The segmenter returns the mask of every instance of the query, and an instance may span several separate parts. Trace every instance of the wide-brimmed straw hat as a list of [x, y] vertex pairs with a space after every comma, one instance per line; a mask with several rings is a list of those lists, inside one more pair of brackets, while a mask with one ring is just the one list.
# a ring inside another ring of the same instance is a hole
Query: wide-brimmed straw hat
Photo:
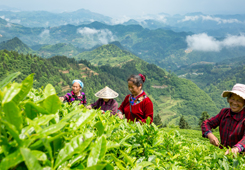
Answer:
[[106, 87], [96, 93], [95, 96], [99, 98], [108, 99], [112, 99], [117, 97], [120, 95], [118, 93], [106, 86]]
[[243, 84], [238, 84], [240, 83], [236, 84], [235, 84], [232, 89], [231, 91], [222, 91], [224, 92], [220, 95], [223, 97], [230, 97], [231, 93], [233, 93], [241, 97], [245, 100], [245, 85]]

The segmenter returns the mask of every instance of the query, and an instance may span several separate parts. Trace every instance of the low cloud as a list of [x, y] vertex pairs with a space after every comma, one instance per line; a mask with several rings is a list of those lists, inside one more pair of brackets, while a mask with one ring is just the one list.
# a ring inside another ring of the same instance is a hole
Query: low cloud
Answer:
[[8, 22], [6, 26], [7, 27], [11, 27], [11, 24]]
[[200, 15], [201, 16], [195, 15], [197, 16], [185, 16], [185, 18], [177, 22], [195, 21], [200, 19], [204, 21], [210, 20], [208, 21], [214, 21], [218, 23], [219, 24], [224, 23], [222, 24], [231, 23], [242, 23], [242, 22], [236, 19], [222, 19], [218, 17], [214, 17], [207, 15], [208, 16]]
[[39, 36], [42, 38], [47, 37], [48, 37], [50, 32], [48, 29], [46, 29], [42, 32], [41, 33]]
[[243, 46], [245, 47], [245, 37], [244, 35], [236, 36], [228, 35], [224, 40], [220, 41], [216, 40], [214, 37], [210, 36], [209, 36], [205, 33], [201, 33], [203, 34], [196, 34], [189, 36], [186, 37], [186, 41], [188, 45], [188, 48], [198, 51], [211, 51], [218, 52], [224, 48], [234, 47]]
[[158, 15], [157, 20], [162, 22], [165, 23], [167, 22], [167, 19], [165, 15]]
[[111, 31], [107, 29], [100, 29], [100, 30], [88, 28], [89, 27], [83, 27], [85, 28], [80, 28], [76, 31], [79, 33], [83, 36], [87, 37], [88, 38], [92, 41], [96, 43], [97, 44], [107, 44], [112, 41], [115, 41], [115, 37]]
[[11, 19], [5, 17], [4, 15], [2, 16], [0, 16], [0, 18], [6, 20], [7, 22]]
[[[199, 19], [201, 17], [197, 16], [185, 16], [185, 17], [182, 21], [181, 19], [182, 22], [189, 21], [194, 21]], [[180, 22], [180, 21], [179, 20], [179, 22]]]
[[20, 24], [21, 22], [21, 20], [17, 19], [12, 19], [14, 20], [11, 20], [8, 22]]
[[126, 16], [122, 16], [122, 17], [114, 19], [111, 20], [111, 22], [113, 25], [122, 24], [129, 21], [131, 18]]

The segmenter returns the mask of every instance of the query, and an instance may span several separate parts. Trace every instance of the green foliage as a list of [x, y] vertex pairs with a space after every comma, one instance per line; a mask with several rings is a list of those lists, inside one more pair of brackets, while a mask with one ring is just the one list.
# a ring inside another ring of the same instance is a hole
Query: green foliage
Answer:
[[179, 122], [179, 128], [182, 129], [190, 129], [190, 127], [187, 121], [185, 120], [183, 115], [182, 115]]
[[74, 46], [72, 44], [58, 43], [59, 44], [51, 45], [45, 45], [43, 46], [37, 51], [38, 55], [44, 58], [48, 58], [59, 55], [60, 56], [69, 56], [67, 57], [71, 58], [75, 56], [84, 51], [84, 49], [81, 49]]
[[91, 64], [98, 66], [107, 65], [114, 66], [118, 66], [118, 67], [134, 59], [135, 59], [139, 58], [127, 51], [123, 50], [120, 49], [120, 48], [113, 44], [107, 44], [109, 45], [104, 45], [97, 48], [92, 51], [85, 52], [81, 53], [74, 57], [77, 60], [87, 60], [91, 62]]
[[[153, 64], [148, 63], [127, 52], [127, 58], [123, 58], [126, 53], [114, 45], [106, 45], [94, 50], [90, 54], [92, 58], [96, 54], [107, 52], [102, 58], [97, 58], [96, 62], [99, 62], [105, 58], [113, 58], [119, 61], [121, 57], [126, 62], [122, 62], [119, 66], [112, 67], [108, 65], [94, 66], [89, 62], [85, 60], [82, 60], [78, 62], [73, 59], [62, 56], [56, 56], [48, 59], [44, 59], [36, 56], [28, 55], [21, 55], [13, 51], [0, 51], [0, 56], [3, 60], [2, 66], [0, 63], [0, 79], [12, 72], [20, 71], [23, 73], [16, 79], [17, 83], [24, 79], [24, 77], [32, 73], [35, 73], [35, 80], [33, 84], [35, 88], [40, 88], [45, 86], [48, 84], [52, 84], [55, 88], [56, 94], [63, 95], [70, 90], [72, 80], [76, 79], [80, 79], [84, 82], [85, 86], [82, 91], [86, 93], [88, 104], [96, 101], [97, 99], [93, 94], [106, 86], [107, 86], [119, 93], [119, 97], [115, 99], [120, 104], [126, 95], [130, 93], [127, 88], [127, 78], [132, 74], [137, 74], [141, 73], [147, 75], [147, 78], [143, 88], [151, 99], [153, 103], [155, 116], [158, 112], [162, 120], [166, 125], [174, 116], [185, 115], [193, 115], [192, 119], [188, 119], [189, 124], [192, 126], [196, 126], [201, 112], [206, 111], [212, 115], [217, 114], [218, 110], [210, 97], [201, 90], [192, 82], [184, 79], [180, 79], [172, 73], [169, 73]], [[30, 103], [28, 103], [28, 109], [32, 109], [35, 107]], [[158, 86], [162, 88], [154, 88], [154, 86]], [[179, 122], [175, 122], [176, 126]], [[118, 55], [113, 56], [114, 53]], [[94, 51], [98, 51], [95, 54]]]
[[160, 128], [164, 127], [163, 126], [163, 124], [161, 118], [159, 114], [156, 114], [156, 115], [153, 120], [153, 123]]
[[210, 116], [209, 115], [205, 110], [203, 113], [202, 111], [202, 116], [200, 117], [198, 125], [201, 126], [202, 122], [205, 120], [209, 119]]
[[0, 50], [4, 50], [5, 49], [9, 51], [14, 50], [12, 51], [16, 51], [20, 53], [26, 54], [30, 53], [34, 53], [34, 51], [32, 51], [32, 49], [22, 42], [19, 38], [16, 37], [12, 39], [5, 42], [5, 41], [0, 43]]
[[[165, 129], [158, 129], [155, 124], [132, 124], [113, 116], [108, 113], [102, 115], [100, 110], [88, 110], [82, 106], [64, 104], [58, 105], [59, 109], [54, 114], [44, 107], [43, 102], [52, 100], [48, 98], [54, 94], [44, 95], [45, 91], [40, 91], [33, 89], [27, 89], [15, 83], [11, 83], [0, 90], [2, 98], [12, 98], [4, 101], [1, 100], [0, 115], [1, 130], [0, 165], [0, 170], [15, 169], [108, 169], [208, 169], [244, 169], [244, 158], [239, 155], [234, 157], [233, 155], [224, 156], [224, 150], [220, 150], [203, 139], [183, 137], [178, 131], [174, 131], [166, 132]], [[14, 110], [3, 109], [3, 106], [8, 107], [5, 101], [16, 103], [12, 101], [18, 93], [11, 90], [12, 86], [22, 89], [16, 91], [24, 91], [26, 95], [16, 106], [15, 112], [24, 109], [20, 114], [17, 114], [22, 118], [21, 127], [18, 123], [12, 122], [7, 119], [7, 115], [12, 115]], [[26, 110], [24, 104], [31, 101], [35, 106], [46, 110], [47, 115], [36, 110]], [[36, 116], [31, 120], [26, 116], [28, 111], [30, 116], [34, 111]], [[31, 85], [33, 79], [27, 79]], [[16, 128], [21, 128], [20, 132]], [[52, 87], [49, 85], [47, 89]], [[12, 94], [8, 94], [10, 90]]]

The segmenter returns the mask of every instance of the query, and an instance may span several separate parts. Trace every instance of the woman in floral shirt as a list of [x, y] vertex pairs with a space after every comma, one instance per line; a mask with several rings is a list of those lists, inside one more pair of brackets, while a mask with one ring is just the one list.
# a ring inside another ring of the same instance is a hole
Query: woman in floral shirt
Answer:
[[81, 90], [84, 86], [83, 82], [80, 80], [73, 80], [72, 85], [73, 83], [72, 87], [72, 91], [71, 92], [66, 94], [65, 96], [61, 97], [60, 98], [61, 101], [70, 103], [74, 101], [80, 101], [79, 105], [81, 104], [86, 105], [87, 101], [86, 103], [86, 97], [84, 92], [81, 92]]
[[128, 121], [134, 121], [138, 122], [140, 121], [145, 124], [148, 117], [150, 118], [150, 123], [154, 122], [153, 121], [153, 103], [143, 90], [143, 83], [145, 82], [146, 76], [141, 74], [138, 75], [131, 75], [128, 79], [128, 88], [131, 93], [132, 94], [127, 95], [121, 105], [118, 109], [117, 115], [118, 115], [120, 119], [122, 119], [124, 114]]

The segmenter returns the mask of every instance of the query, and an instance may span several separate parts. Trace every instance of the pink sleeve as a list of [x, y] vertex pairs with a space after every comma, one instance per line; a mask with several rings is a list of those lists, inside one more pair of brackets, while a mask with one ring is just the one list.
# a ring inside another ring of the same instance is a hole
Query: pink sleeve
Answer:
[[112, 107], [112, 111], [111, 114], [115, 115], [117, 113], [118, 107], [118, 103], [115, 101]]

